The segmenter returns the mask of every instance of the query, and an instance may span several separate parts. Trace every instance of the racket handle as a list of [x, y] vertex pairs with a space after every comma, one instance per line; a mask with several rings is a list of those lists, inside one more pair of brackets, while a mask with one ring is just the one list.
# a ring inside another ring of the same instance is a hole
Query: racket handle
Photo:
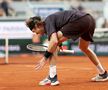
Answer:
[[69, 53], [75, 54], [74, 53], [76, 52], [73, 50], [60, 50], [60, 52]]

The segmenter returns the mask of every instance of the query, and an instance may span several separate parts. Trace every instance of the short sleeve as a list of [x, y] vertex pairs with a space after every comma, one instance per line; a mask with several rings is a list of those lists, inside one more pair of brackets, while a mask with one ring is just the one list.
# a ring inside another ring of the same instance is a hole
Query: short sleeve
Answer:
[[56, 32], [56, 20], [54, 16], [55, 15], [52, 15], [48, 16], [45, 20], [45, 29], [47, 36], [48, 34], [48, 39], [50, 39], [51, 34], [55, 32]]

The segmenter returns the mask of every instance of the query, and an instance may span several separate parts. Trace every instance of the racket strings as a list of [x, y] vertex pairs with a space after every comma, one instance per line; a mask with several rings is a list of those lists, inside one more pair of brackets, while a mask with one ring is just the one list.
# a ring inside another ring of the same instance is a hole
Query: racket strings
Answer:
[[[36, 45], [32, 44], [28, 44], [27, 47], [28, 49], [33, 51], [40, 52], [44, 52], [49, 48], [46, 46], [42, 45], [38, 45], [34, 44]], [[67, 53], [74, 54], [76, 52], [73, 50], [60, 50], [59, 52]]]
[[46, 51], [47, 49], [47, 47], [41, 46], [30, 44], [26, 46], [28, 47], [27, 48], [34, 51]]

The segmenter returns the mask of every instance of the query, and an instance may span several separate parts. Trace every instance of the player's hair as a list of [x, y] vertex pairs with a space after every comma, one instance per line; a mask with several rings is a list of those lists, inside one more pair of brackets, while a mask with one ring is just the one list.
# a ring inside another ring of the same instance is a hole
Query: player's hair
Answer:
[[37, 24], [41, 21], [41, 17], [39, 16], [33, 16], [35, 17], [31, 17], [26, 21], [26, 25], [31, 31], [34, 27], [36, 23]]

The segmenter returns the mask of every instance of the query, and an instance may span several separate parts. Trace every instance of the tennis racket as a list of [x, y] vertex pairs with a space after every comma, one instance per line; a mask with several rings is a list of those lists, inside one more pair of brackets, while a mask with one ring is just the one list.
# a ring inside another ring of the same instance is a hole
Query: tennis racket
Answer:
[[[44, 52], [49, 48], [47, 46], [40, 44], [28, 44], [27, 47], [28, 50], [30, 50], [38, 52]], [[60, 52], [66, 53], [70, 53], [74, 54], [74, 50], [60, 50]]]

